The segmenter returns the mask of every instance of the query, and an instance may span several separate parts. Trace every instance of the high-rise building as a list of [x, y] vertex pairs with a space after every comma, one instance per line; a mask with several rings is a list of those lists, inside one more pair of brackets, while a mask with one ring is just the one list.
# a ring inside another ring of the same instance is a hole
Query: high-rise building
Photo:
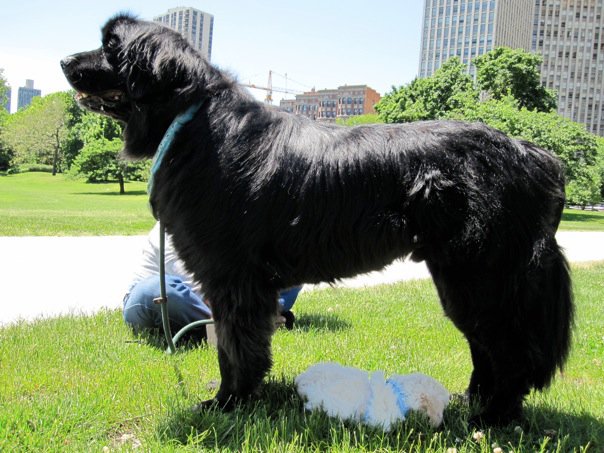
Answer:
[[170, 9], [165, 13], [152, 19], [179, 32], [186, 37], [193, 47], [200, 51], [205, 58], [209, 61], [211, 60], [213, 33], [214, 17], [212, 15], [191, 7], [180, 7]]
[[34, 97], [41, 96], [41, 90], [34, 88], [34, 81], [27, 78], [26, 82], [25, 87], [18, 87], [18, 101], [17, 108], [21, 109], [30, 105]]
[[338, 118], [344, 119], [354, 116], [371, 113], [375, 113], [374, 106], [381, 98], [379, 93], [366, 85], [344, 85], [336, 89], [314, 90], [296, 96], [295, 100], [282, 100], [280, 103], [280, 108], [294, 114], [306, 116], [314, 120], [333, 122]]
[[470, 63], [473, 58], [500, 46], [523, 49], [537, 53], [544, 58], [541, 70], [542, 84], [558, 92], [558, 113], [584, 125], [592, 132], [604, 136], [604, 0], [425, 0], [419, 77], [431, 76], [449, 57], [458, 55], [471, 73], [476, 69]]
[[534, 0], [535, 11], [532, 44], [532, 50], [544, 57], [541, 69], [542, 81], [549, 88], [556, 90], [558, 94], [558, 112], [564, 116], [585, 124], [590, 132], [604, 136], [604, 0]]
[[9, 114], [11, 111], [11, 102], [12, 90], [10, 86], [8, 85], [6, 85], [6, 92], [5, 94], [6, 98], [4, 103], [4, 107]]
[[[474, 57], [484, 54], [498, 46], [505, 46], [530, 50], [533, 19], [532, 15], [534, 0], [424, 0], [423, 28], [421, 45], [419, 77], [431, 76], [449, 57], [458, 56], [464, 64], [469, 64]], [[471, 72], [475, 69], [469, 66]]]

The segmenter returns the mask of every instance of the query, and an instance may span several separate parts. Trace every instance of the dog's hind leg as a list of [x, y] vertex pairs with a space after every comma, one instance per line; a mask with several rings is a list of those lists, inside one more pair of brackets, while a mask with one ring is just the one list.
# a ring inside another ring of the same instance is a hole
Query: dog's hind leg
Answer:
[[552, 237], [535, 245], [536, 252], [530, 263], [516, 268], [505, 266], [495, 269], [477, 265], [458, 265], [445, 267], [434, 263], [428, 263], [446, 313], [464, 334], [470, 344], [474, 366], [469, 388], [470, 397], [481, 403], [481, 410], [474, 420], [490, 425], [506, 424], [521, 416], [523, 399], [532, 388], [540, 390], [550, 383], [557, 369], [562, 367], [568, 353], [573, 312], [571, 288], [567, 265], [555, 241]]
[[271, 337], [275, 329], [275, 318], [277, 311], [277, 291], [235, 290], [206, 294], [211, 303], [216, 329], [218, 356], [221, 375], [221, 383], [215, 401], [220, 407], [227, 410], [233, 407], [235, 403], [248, 397], [256, 390], [271, 367]]
[[508, 321], [510, 307], [506, 307], [500, 296], [500, 286], [492, 281], [495, 273], [487, 273], [478, 266], [440, 266], [433, 263], [428, 263], [436, 285], [445, 313], [464, 334], [470, 346], [474, 366], [468, 389], [468, 395], [471, 401], [480, 405], [480, 421], [489, 424], [503, 424], [520, 415], [522, 408], [522, 400], [529, 390], [528, 386], [521, 383], [526, 380], [522, 374], [527, 373], [526, 367], [522, 365], [524, 346], [514, 330], [513, 323]]
[[475, 341], [469, 341], [469, 343], [472, 359], [473, 369], [467, 393], [471, 400], [479, 404], [488, 400], [494, 392], [495, 380], [493, 365], [491, 358], [487, 351], [484, 349], [482, 345]]

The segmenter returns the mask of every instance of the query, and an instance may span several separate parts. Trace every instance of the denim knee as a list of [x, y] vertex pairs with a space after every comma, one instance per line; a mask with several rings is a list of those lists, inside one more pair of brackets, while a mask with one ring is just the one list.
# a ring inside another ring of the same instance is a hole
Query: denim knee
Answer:
[[[124, 302], [123, 315], [125, 322], [135, 328], [156, 328], [162, 326], [160, 305], [153, 303], [154, 299], [160, 296], [160, 283], [159, 276], [155, 275], [141, 281], [134, 285]], [[211, 312], [201, 297], [194, 292], [180, 277], [172, 275], [166, 275], [166, 293], [168, 300], [168, 310], [171, 325], [175, 328], [180, 328], [192, 322], [211, 317]]]

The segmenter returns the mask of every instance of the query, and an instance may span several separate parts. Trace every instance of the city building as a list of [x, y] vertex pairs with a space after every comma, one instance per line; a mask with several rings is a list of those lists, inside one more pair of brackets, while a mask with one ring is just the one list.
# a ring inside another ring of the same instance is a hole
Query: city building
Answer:
[[18, 102], [17, 106], [18, 110], [19, 110], [30, 105], [34, 97], [41, 96], [41, 90], [34, 88], [34, 81], [28, 78], [26, 81], [25, 87], [18, 87]]
[[500, 46], [524, 49], [541, 55], [544, 59], [541, 68], [542, 84], [558, 92], [558, 113], [584, 125], [590, 131], [604, 137], [604, 0], [424, 0], [424, 11], [419, 73], [420, 78], [430, 76], [450, 57], [458, 55], [471, 74], [476, 68], [469, 64], [473, 58]]
[[549, 88], [556, 90], [558, 94], [558, 112], [562, 115], [585, 125], [590, 132], [604, 136], [604, 0], [533, 0], [535, 9], [534, 14], [534, 26], [532, 40], [532, 50], [544, 57], [541, 69], [542, 82]]
[[165, 13], [159, 16], [153, 18], [153, 20], [171, 28], [179, 32], [188, 39], [189, 42], [209, 61], [211, 60], [214, 18], [212, 15], [191, 7], [179, 7], [170, 9]]
[[421, 43], [419, 77], [431, 76], [449, 57], [458, 56], [472, 73], [476, 69], [468, 64], [474, 57], [484, 54], [496, 47], [505, 46], [530, 50], [531, 46], [533, 18], [532, 12], [535, 0], [424, 0], [423, 29]]
[[291, 113], [302, 115], [314, 120], [333, 122], [339, 118], [343, 119], [364, 114], [375, 113], [374, 106], [381, 98], [379, 93], [366, 85], [345, 85], [334, 89], [314, 90], [297, 95], [295, 99], [291, 100], [281, 100], [280, 104], [280, 108]]
[[8, 113], [11, 113], [11, 104], [12, 90], [10, 86], [8, 85], [6, 85], [6, 92], [5, 94], [6, 98], [4, 103], [4, 107]]

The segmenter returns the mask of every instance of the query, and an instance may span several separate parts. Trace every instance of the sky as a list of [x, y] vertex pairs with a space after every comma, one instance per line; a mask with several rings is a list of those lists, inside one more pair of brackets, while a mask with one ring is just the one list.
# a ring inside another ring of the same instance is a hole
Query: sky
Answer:
[[[239, 82], [267, 86], [269, 69], [274, 71], [272, 85], [300, 92], [315, 89], [336, 88], [342, 85], [366, 84], [384, 94], [416, 77], [418, 71], [423, 1], [419, 0], [296, 0], [190, 0], [185, 3], [155, 0], [3, 0], [0, 33], [0, 67], [12, 88], [12, 111], [16, 109], [17, 87], [25, 85], [25, 79], [33, 79], [37, 88], [42, 90], [42, 95], [69, 89], [59, 65], [60, 59], [70, 54], [99, 47], [101, 25], [117, 12], [128, 11], [149, 20], [173, 7], [190, 6], [214, 15], [212, 63], [234, 75]], [[250, 90], [257, 98], [263, 99], [266, 93], [259, 90]], [[275, 103], [283, 96], [290, 99], [294, 96], [274, 93]]]

